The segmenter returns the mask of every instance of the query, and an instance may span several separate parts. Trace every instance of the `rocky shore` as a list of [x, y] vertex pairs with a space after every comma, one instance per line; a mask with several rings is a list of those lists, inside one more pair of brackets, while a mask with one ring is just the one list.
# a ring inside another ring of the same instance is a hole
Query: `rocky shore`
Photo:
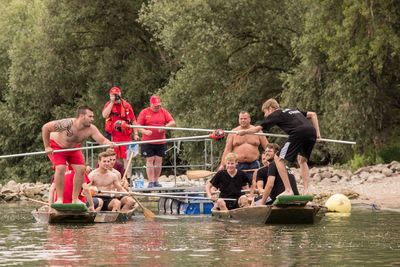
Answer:
[[[347, 196], [355, 203], [376, 204], [383, 207], [400, 208], [400, 168], [400, 162], [394, 161], [389, 164], [382, 164], [371, 166], [361, 168], [354, 172], [349, 170], [336, 168], [331, 166], [315, 168], [310, 169], [310, 193], [315, 196], [315, 202], [322, 205], [328, 197], [336, 193], [341, 193]], [[12, 180], [3, 185], [0, 183], [0, 202], [6, 203], [20, 201], [28, 200], [28, 198], [43, 201], [47, 201], [50, 184], [36, 183], [17, 183]], [[188, 186], [190, 187], [203, 186], [207, 178], [199, 180], [189, 180], [185, 175], [177, 176], [164, 176], [160, 177], [160, 182], [166, 186], [174, 186], [176, 181], [176, 186]], [[299, 169], [292, 169], [295, 175], [298, 180], [299, 188], [302, 189], [302, 182], [299, 178]]]

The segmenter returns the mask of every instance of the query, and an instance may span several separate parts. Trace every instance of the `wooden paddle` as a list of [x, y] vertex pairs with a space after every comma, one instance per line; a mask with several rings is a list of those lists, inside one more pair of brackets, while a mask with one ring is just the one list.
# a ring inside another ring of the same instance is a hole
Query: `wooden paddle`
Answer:
[[155, 214], [150, 210], [143, 206], [139, 201], [132, 193], [133, 192], [127, 192], [109, 191], [100, 191], [99, 189], [98, 193], [110, 194], [114, 194], [127, 195], [131, 196], [141, 208], [143, 212], [145, 218], [148, 219], [153, 219], [155, 216]]
[[49, 203], [42, 201], [30, 198], [25, 198], [28, 200], [36, 203], [45, 205], [49, 206]]
[[[131, 153], [126, 167], [122, 178], [121, 179], [122, 184], [123, 182], [126, 178], [127, 173], [129, 168], [131, 168], [131, 163], [134, 156], [134, 154], [132, 151]], [[128, 186], [129, 188], [129, 183]], [[132, 177], [131, 178], [132, 180]]]
[[[213, 175], [217, 172], [215, 172], [204, 170], [189, 170], [186, 172], [186, 176], [190, 179], [193, 180], [198, 179], [205, 178], [209, 176]], [[258, 169], [251, 169], [247, 170], [241, 170], [244, 172], [253, 172], [257, 170]]]
[[188, 170], [186, 173], [187, 177], [190, 179], [199, 179], [207, 177], [212, 175], [216, 173], [216, 172], [209, 171], [205, 170]]

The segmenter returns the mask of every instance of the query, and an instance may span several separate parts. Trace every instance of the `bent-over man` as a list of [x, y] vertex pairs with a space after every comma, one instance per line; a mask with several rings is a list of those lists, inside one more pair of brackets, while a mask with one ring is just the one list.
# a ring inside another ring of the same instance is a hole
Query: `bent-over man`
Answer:
[[94, 114], [92, 109], [87, 106], [80, 106], [77, 111], [77, 117], [52, 121], [43, 125], [42, 130], [42, 137], [45, 149], [55, 169], [55, 180], [56, 190], [58, 197], [56, 203], [63, 204], [64, 178], [67, 163], [74, 169], [75, 173], [73, 184], [72, 203], [77, 203], [84, 204], [78, 199], [80, 190], [82, 186], [85, 169], [85, 162], [83, 154], [81, 150], [53, 153], [54, 150], [73, 148], [79, 148], [82, 142], [86, 139], [90, 137], [100, 144], [114, 146], [114, 143], [111, 142], [102, 135], [96, 126], [92, 124], [94, 120]]
[[305, 195], [308, 191], [309, 168], [307, 163], [310, 157], [312, 150], [317, 139], [320, 139], [320, 133], [318, 121], [316, 113], [309, 111], [305, 112], [297, 109], [281, 109], [278, 103], [275, 99], [268, 99], [262, 106], [262, 112], [264, 112], [264, 120], [260, 125], [250, 129], [239, 131], [239, 135], [249, 134], [258, 132], [261, 130], [268, 131], [272, 126], [276, 125], [289, 135], [289, 138], [276, 155], [274, 159], [277, 168], [284, 184], [285, 190], [282, 194], [293, 195], [293, 192], [290, 186], [289, 179], [287, 174], [284, 160], [291, 162], [297, 161], [300, 167], [300, 171], [304, 186], [303, 193]]

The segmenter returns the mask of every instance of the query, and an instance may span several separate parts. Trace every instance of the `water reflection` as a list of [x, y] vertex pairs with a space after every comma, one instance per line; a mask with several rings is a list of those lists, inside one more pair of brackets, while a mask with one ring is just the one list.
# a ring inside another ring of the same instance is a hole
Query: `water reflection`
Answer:
[[384, 213], [358, 212], [348, 216], [328, 215], [318, 224], [309, 226], [293, 225], [280, 226], [246, 225], [233, 222], [228, 223], [212, 220], [207, 217], [181, 217], [177, 220], [166, 217], [158, 218], [154, 221], [147, 221], [142, 217], [138, 217], [132, 222], [121, 224], [96, 224], [80, 226], [68, 225], [43, 225], [32, 223], [29, 213], [32, 207], [17, 207], [19, 212], [9, 206], [3, 206], [0, 218], [0, 266], [16, 265], [31, 266], [86, 266], [95, 265], [166, 266], [300, 266], [318, 265], [322, 266], [345, 265], [400, 265], [400, 213]]

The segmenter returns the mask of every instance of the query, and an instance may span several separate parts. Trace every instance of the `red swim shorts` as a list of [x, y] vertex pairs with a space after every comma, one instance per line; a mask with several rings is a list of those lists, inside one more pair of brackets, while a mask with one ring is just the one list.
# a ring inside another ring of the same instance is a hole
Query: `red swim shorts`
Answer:
[[[78, 151], [59, 152], [59, 153], [48, 154], [48, 156], [54, 167], [55, 166], [60, 165], [66, 165], [67, 161], [69, 163], [67, 164], [85, 165], [85, 161], [84, 156], [81, 150], [76, 150]], [[54, 140], [50, 140], [50, 145], [54, 150], [65, 149], [61, 147], [54, 141]], [[75, 146], [80, 148], [80, 145]]]

